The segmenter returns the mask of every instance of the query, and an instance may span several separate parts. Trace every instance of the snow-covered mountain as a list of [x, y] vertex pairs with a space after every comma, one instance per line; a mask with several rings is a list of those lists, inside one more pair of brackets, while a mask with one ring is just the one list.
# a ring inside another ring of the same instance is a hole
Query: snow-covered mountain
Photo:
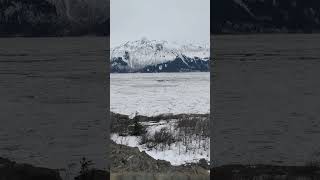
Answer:
[[152, 40], [148, 40], [144, 38], [144, 39], [139, 40], [125, 43], [119, 46], [115, 47], [111, 49], [111, 72], [169, 72], [192, 71], [209, 71], [209, 45], [197, 45], [193, 44], [181, 45], [177, 43], [173, 43], [166, 41]]

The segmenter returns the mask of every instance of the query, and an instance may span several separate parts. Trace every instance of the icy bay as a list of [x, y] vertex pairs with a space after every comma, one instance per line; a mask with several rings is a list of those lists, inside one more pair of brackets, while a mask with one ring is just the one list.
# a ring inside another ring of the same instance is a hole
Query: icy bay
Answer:
[[137, 113], [141, 115], [145, 115], [150, 116], [169, 113], [177, 114], [184, 113], [204, 114], [209, 113], [210, 105], [210, 72], [194, 72], [192, 73], [138, 73], [118, 74], [112, 73], [110, 76], [111, 105], [110, 110], [117, 113], [133, 116]]

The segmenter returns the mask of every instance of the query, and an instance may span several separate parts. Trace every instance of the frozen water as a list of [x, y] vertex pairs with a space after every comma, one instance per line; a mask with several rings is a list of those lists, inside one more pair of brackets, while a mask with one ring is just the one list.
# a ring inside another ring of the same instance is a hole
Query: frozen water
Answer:
[[111, 96], [111, 111], [132, 116], [137, 112], [141, 115], [145, 115], [149, 116], [170, 113], [176, 114], [183, 113], [196, 113], [200, 114], [209, 113], [210, 105], [210, 73], [206, 72], [195, 72], [191, 73], [142, 73], [114, 74], [109, 75], [111, 80], [110, 86]]

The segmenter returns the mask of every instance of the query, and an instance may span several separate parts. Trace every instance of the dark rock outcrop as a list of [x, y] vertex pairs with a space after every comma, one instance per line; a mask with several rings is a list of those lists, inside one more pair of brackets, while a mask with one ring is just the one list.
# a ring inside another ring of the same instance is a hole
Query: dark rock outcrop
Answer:
[[196, 57], [192, 58], [184, 56], [183, 59], [179, 57], [178, 57], [172, 61], [168, 61], [163, 63], [161, 63], [154, 65], [149, 65], [144, 67], [144, 68], [137, 70], [132, 70], [125, 61], [123, 61], [121, 57], [115, 58], [111, 60], [111, 66], [110, 68], [112, 73], [120, 73], [139, 72], [146, 73], [167, 72], [208, 72], [209, 70], [210, 65], [210, 61], [201, 59]]
[[200, 59], [196, 57], [195, 58], [191, 58], [184, 56], [182, 60], [179, 56], [175, 60], [162, 63], [155, 65], [151, 65], [147, 66], [140, 71], [146, 73], [163, 72], [193, 72], [197, 71], [202, 72], [208, 72], [209, 70], [210, 65], [209, 61]]
[[161, 173], [166, 174], [170, 173], [174, 174], [197, 175], [205, 175], [203, 176], [209, 175], [207, 170], [204, 169], [196, 164], [183, 165], [179, 166], [172, 166], [169, 162], [162, 160], [157, 160], [148, 155], [145, 151], [141, 152], [138, 148], [135, 148], [117, 144], [111, 141], [110, 147], [111, 149], [110, 157], [111, 165], [111, 173], [136, 173], [140, 172], [147, 173]]

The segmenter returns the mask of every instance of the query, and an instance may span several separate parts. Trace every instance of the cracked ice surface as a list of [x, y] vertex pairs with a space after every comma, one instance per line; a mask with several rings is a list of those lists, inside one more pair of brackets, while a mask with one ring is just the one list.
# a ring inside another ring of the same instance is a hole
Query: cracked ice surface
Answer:
[[210, 105], [210, 73], [206, 72], [195, 72], [191, 73], [134, 73], [118, 74], [112, 73], [110, 76], [110, 101], [111, 111], [114, 112], [134, 116], [136, 112], [141, 115], [145, 115], [150, 116], [169, 113], [177, 114], [184, 113], [195, 113], [200, 114], [209, 113]]

